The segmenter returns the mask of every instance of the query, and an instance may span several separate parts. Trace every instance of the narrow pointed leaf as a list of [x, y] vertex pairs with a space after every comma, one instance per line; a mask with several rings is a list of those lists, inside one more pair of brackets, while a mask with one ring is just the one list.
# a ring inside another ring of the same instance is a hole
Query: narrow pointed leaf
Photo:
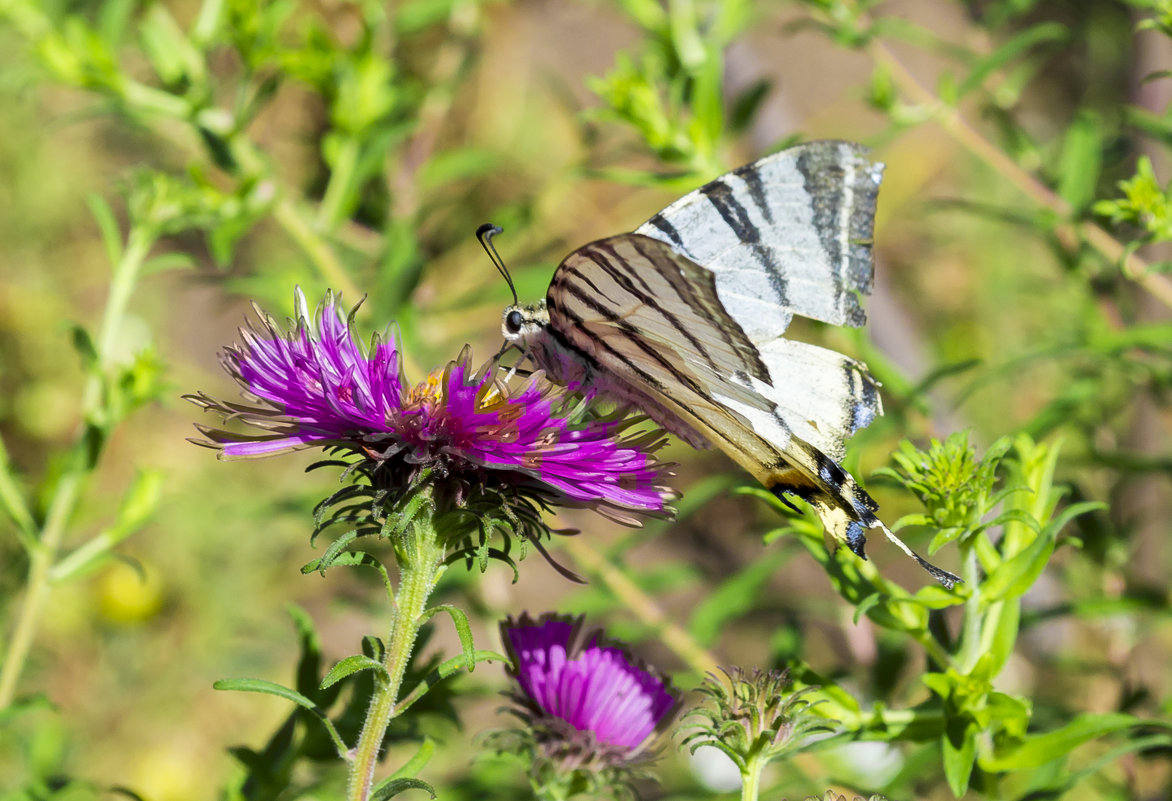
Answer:
[[[390, 781], [417, 776], [430, 760], [436, 749], [436, 743], [430, 737], [426, 737], [413, 757], [384, 781]], [[375, 791], [377, 792], [377, 785]]]
[[389, 680], [389, 675], [385, 666], [381, 663], [365, 655], [357, 654], [346, 658], [338, 662], [321, 681], [319, 689], [326, 689], [341, 680], [355, 673], [365, 670], [374, 670], [379, 673], [382, 680]]
[[445, 604], [429, 608], [423, 615], [424, 622], [440, 612], [445, 612], [450, 616], [458, 634], [464, 652], [465, 668], [469, 673], [475, 669], [476, 661], [476, 652], [469, 621], [466, 614], [459, 608], [449, 604]]
[[[465, 656], [461, 655], [447, 659], [435, 668], [406, 696], [396, 704], [395, 715], [400, 714], [425, 695], [427, 691], [444, 679], [465, 668], [467, 663]], [[474, 663], [492, 661], [504, 663], [508, 661], [507, 657], [493, 651], [476, 651], [474, 655]]]
[[413, 778], [400, 778], [379, 783], [371, 792], [370, 801], [383, 801], [398, 795], [410, 789], [419, 789], [429, 793], [432, 800], [438, 796], [431, 785], [421, 780]]
[[981, 760], [981, 768], [990, 772], [1036, 769], [1056, 759], [1067, 757], [1074, 748], [1107, 734], [1130, 728], [1144, 726], [1158, 726], [1172, 730], [1172, 722], [1142, 719], [1131, 715], [1114, 713], [1104, 714], [1088, 714], [1076, 716], [1072, 722], [1054, 731], [1028, 737], [1006, 748], [1006, 753]]
[[122, 234], [114, 214], [109, 205], [101, 196], [94, 194], [88, 194], [86, 200], [89, 208], [98, 226], [110, 265], [116, 265], [122, 260]]

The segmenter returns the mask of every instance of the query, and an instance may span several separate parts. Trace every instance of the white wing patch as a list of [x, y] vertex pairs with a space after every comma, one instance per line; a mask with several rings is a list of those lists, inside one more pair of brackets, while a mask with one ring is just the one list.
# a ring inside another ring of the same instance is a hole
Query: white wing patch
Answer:
[[816, 142], [785, 150], [732, 172], [681, 198], [638, 228], [635, 232], [667, 242], [714, 274], [718, 298], [754, 343], [770, 340], [784, 332], [795, 314], [837, 325], [861, 326], [866, 322], [859, 295], [869, 293], [872, 285], [871, 228], [883, 165], [870, 162], [859, 146], [843, 142]]
[[795, 434], [837, 462], [845, 456], [846, 441], [855, 431], [868, 425], [883, 411], [876, 383], [862, 363], [831, 350], [779, 337], [759, 346], [759, 353], [770, 374], [772, 386], [755, 379], [751, 382], [754, 390], [774, 403], [780, 415]]

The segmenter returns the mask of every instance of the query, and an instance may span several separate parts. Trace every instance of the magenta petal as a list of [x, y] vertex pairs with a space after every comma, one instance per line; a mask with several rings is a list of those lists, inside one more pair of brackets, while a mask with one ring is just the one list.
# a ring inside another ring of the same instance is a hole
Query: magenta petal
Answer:
[[226, 457], [262, 456], [315, 445], [348, 448], [374, 460], [400, 454], [405, 465], [420, 466], [443, 460], [444, 470], [476, 472], [475, 485], [485, 477], [538, 493], [544, 502], [594, 506], [630, 523], [632, 514], [665, 514], [670, 493], [662, 485], [663, 467], [650, 456], [660, 443], [653, 439], [635, 445], [623, 439], [625, 424], [612, 421], [576, 423], [559, 414], [567, 398], [563, 391], [533, 379], [502, 398], [493, 382], [493, 369], [471, 370], [468, 350], [417, 388], [405, 391], [398, 347], [393, 339], [364, 347], [355, 339], [349, 320], [332, 295], [328, 295], [312, 316], [300, 291], [295, 298], [300, 318], [284, 332], [268, 316], [242, 333], [242, 344], [224, 350], [224, 366], [246, 390], [252, 405], [216, 401], [205, 396], [189, 396], [195, 403], [260, 431], [256, 434], [218, 432], [207, 444], [220, 448]]
[[622, 648], [598, 643], [597, 637], [583, 647], [580, 642], [581, 618], [573, 621], [547, 614], [535, 621], [524, 614], [519, 620], [509, 619], [502, 624], [502, 638], [511, 657], [513, 674], [524, 693], [544, 715], [562, 719], [578, 730], [591, 732], [599, 743], [636, 751], [649, 740], [677, 702], [677, 695], [667, 682], [629, 656]]

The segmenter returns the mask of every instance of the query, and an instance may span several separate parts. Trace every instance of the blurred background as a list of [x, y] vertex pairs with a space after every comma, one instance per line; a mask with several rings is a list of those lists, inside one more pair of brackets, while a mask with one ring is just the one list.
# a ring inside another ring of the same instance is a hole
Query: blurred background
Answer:
[[[381, 585], [350, 570], [302, 576], [300, 567], [321, 553], [308, 543], [313, 505], [337, 486], [326, 470], [306, 475], [307, 455], [226, 464], [187, 442], [200, 415], [181, 393], [238, 394], [216, 360], [256, 303], [283, 319], [298, 285], [314, 303], [328, 288], [361, 305], [356, 324], [365, 335], [397, 322], [417, 380], [471, 342], [479, 358], [495, 352], [508, 291], [472, 235], [485, 220], [505, 227], [496, 242], [525, 300], [540, 298], [556, 264], [577, 245], [633, 227], [701, 181], [803, 138], [859, 140], [887, 165], [876, 229], [877, 280], [865, 332], [799, 327], [798, 334], [865, 359], [883, 382], [887, 416], [856, 438], [846, 464], [864, 482], [905, 437], [919, 443], [966, 429], [978, 452], [1006, 433], [1063, 443], [1057, 475], [1071, 499], [1109, 504], [1079, 521], [1024, 600], [1021, 634], [996, 687], [1032, 700], [1035, 727], [1055, 727], [1085, 712], [1169, 716], [1172, 627], [1168, 617], [1171, 328], [1160, 219], [1169, 163], [1172, 44], [1158, 23], [1170, 13], [1165, 3], [1070, 1], [680, 3], [576, 1], [253, 2], [3, 1], [0, 7], [0, 421], [10, 483], [41, 522], [66, 481], [77, 479], [77, 497], [62, 529], [62, 555], [110, 531], [116, 544], [52, 586], [15, 695], [46, 699], [0, 721], [0, 790], [6, 798], [49, 797], [50, 777], [75, 777], [80, 796], [122, 786], [150, 801], [220, 798], [240, 773], [228, 746], [260, 747], [291, 711], [279, 698], [213, 691], [213, 680], [239, 675], [291, 682], [299, 648], [289, 604], [306, 609], [330, 664], [386, 625]], [[522, 610], [581, 611], [691, 686], [695, 667], [657, 635], [667, 618], [721, 663], [768, 667], [798, 660], [860, 700], [904, 708], [925, 699], [919, 648], [860, 617], [794, 541], [761, 537], [783, 524], [773, 509], [731, 491], [747, 481], [725, 457], [673, 444], [681, 520], [630, 532], [585, 511], [561, 515], [586, 549], [552, 552], [592, 581], [576, 587], [531, 555], [516, 580], [505, 566], [445, 578], [444, 599], [468, 608], [480, 647], [497, 649], [496, 620]], [[807, 796], [832, 786], [901, 798], [949, 798], [936, 743], [879, 742], [824, 749], [773, 768], [774, 798]], [[500, 723], [501, 669], [489, 664], [455, 683], [460, 724], [430, 723], [443, 745], [425, 773], [447, 798], [525, 797], [517, 765], [486, 756], [469, 763], [479, 733]], [[1167, 798], [1172, 783], [1167, 744], [1112, 754], [1120, 740], [1082, 745], [1097, 771], [1064, 791], [1071, 798]], [[0, 604], [7, 638], [17, 622], [30, 564], [13, 521], [0, 539]], [[721, 784], [673, 749], [647, 798], [718, 798]], [[892, 548], [874, 540], [870, 555], [880, 574], [915, 593], [928, 579]], [[1155, 172], [1141, 213], [1095, 204], [1123, 197], [1144, 156]], [[906, 492], [867, 482], [889, 521], [919, 508]], [[86, 400], [95, 359], [118, 383], [117, 403]], [[133, 292], [102, 339], [112, 284]], [[440, 625], [427, 651], [458, 652], [456, 636]], [[149, 255], [133, 279], [117, 269], [141, 244]], [[603, 580], [591, 558], [617, 567], [623, 581]], [[1026, 797], [1029, 783], [1012, 784], [988, 796]], [[960, 569], [947, 546], [934, 560]], [[931, 535], [904, 530], [916, 549]], [[99, 448], [75, 444], [95, 429]]]

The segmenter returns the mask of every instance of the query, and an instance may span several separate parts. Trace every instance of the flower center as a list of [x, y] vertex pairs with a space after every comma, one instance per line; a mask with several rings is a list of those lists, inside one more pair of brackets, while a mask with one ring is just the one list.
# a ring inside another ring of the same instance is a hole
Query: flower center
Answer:
[[443, 371], [434, 371], [425, 380], [411, 389], [408, 393], [404, 407], [409, 408], [432, 407], [443, 404], [444, 396]]

